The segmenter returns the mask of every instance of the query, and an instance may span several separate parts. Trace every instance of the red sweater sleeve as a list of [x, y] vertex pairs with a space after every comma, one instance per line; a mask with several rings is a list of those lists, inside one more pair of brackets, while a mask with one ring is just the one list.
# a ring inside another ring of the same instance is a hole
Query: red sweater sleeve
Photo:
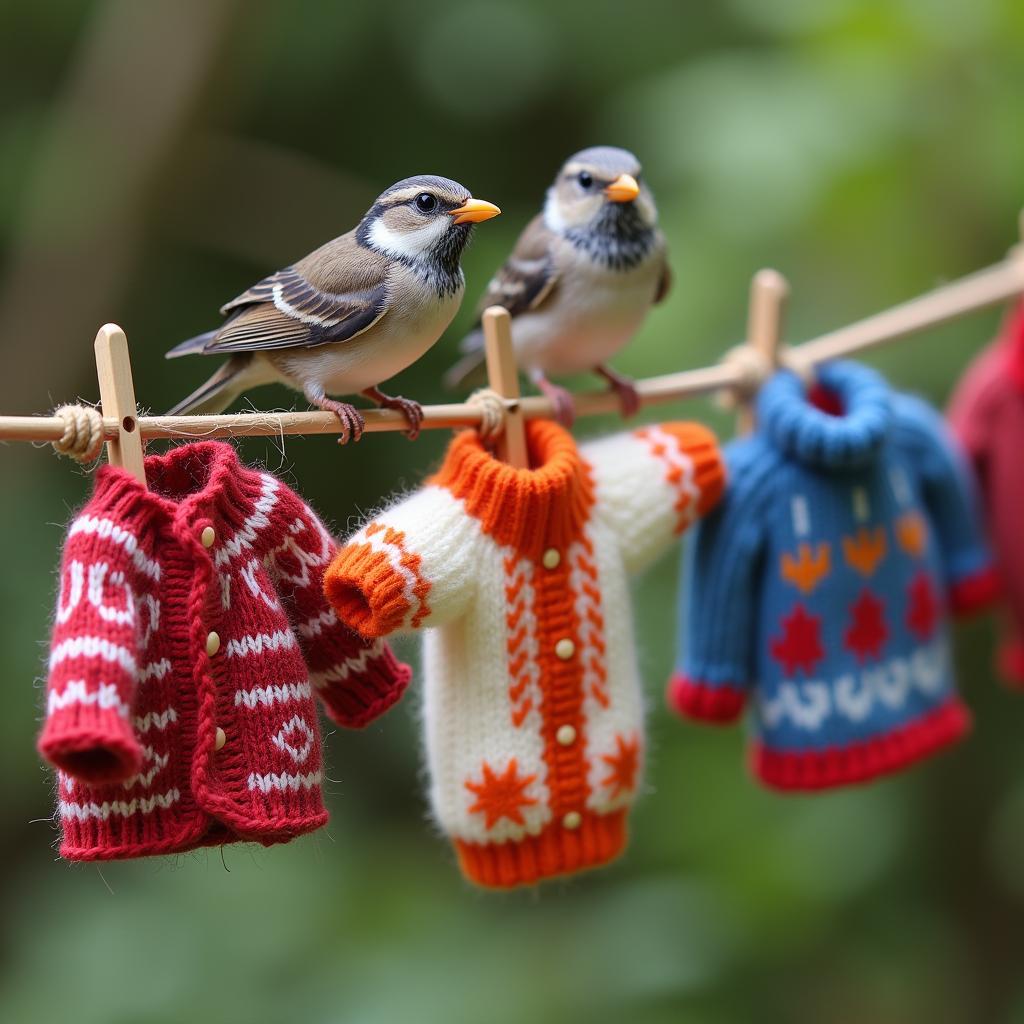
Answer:
[[46, 715], [38, 746], [42, 755], [59, 769], [82, 781], [96, 784], [122, 781], [140, 770], [143, 750], [134, 734], [132, 710], [138, 673], [137, 648], [140, 603], [151, 581], [159, 578], [159, 565], [145, 554], [131, 528], [104, 518], [83, 514], [71, 526], [62, 561], [59, 594], [49, 660]]
[[397, 660], [385, 642], [365, 639], [341, 623], [325, 597], [323, 587], [324, 571], [336, 552], [336, 545], [315, 513], [292, 492], [284, 500], [288, 537], [274, 559], [278, 570], [294, 586], [283, 588], [285, 600], [310, 671], [310, 678], [332, 721], [345, 727], [360, 728], [375, 720], [400, 699], [411, 677], [409, 668]]

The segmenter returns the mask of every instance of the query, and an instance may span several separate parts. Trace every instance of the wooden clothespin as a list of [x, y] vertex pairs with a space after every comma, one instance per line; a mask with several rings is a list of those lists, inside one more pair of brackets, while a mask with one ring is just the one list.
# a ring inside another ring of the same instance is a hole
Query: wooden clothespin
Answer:
[[[778, 367], [785, 305], [789, 292], [788, 282], [780, 273], [772, 269], [762, 269], [755, 274], [751, 282], [747, 334], [747, 343], [770, 374]], [[754, 424], [753, 400], [748, 400], [741, 407], [738, 415], [737, 434], [746, 434], [752, 431]]]
[[138, 423], [137, 409], [127, 339], [122, 329], [114, 324], [106, 324], [99, 331], [95, 341], [95, 351], [102, 417], [117, 419], [118, 435], [106, 443], [109, 465], [123, 467], [145, 485], [144, 450]]
[[525, 431], [525, 420], [519, 404], [520, 392], [518, 369], [512, 344], [510, 314], [504, 307], [492, 306], [483, 311], [482, 322], [485, 346], [486, 365], [489, 387], [506, 401], [503, 431], [497, 442], [497, 453], [499, 458], [516, 468], [528, 468], [529, 462]]

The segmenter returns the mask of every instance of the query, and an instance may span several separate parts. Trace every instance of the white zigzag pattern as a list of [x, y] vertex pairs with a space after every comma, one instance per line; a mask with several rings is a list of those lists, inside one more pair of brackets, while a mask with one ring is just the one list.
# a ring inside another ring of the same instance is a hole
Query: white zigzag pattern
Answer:
[[141, 733], [147, 732], [154, 727], [163, 731], [170, 723], [176, 723], [178, 719], [176, 711], [172, 706], [161, 712], [149, 712], [144, 716], [135, 716], [134, 723], [136, 730]]
[[226, 565], [244, 549], [251, 549], [259, 531], [267, 527], [270, 522], [268, 514], [278, 501], [277, 494], [280, 485], [274, 477], [261, 473], [261, 496], [256, 500], [253, 511], [245, 520], [235, 536], [224, 542], [216, 554], [214, 561], [216, 568], [221, 569]]
[[270, 685], [249, 690], [236, 690], [234, 697], [234, 703], [236, 707], [243, 705], [250, 710], [254, 710], [257, 705], [268, 707], [274, 704], [311, 698], [312, 692], [308, 682], [298, 684], [292, 683], [277, 685]]
[[145, 554], [141, 549], [137, 537], [110, 519], [90, 516], [82, 516], [73, 523], [68, 532], [68, 539], [80, 533], [99, 536], [105, 539], [109, 539], [122, 546], [130, 556], [136, 568], [155, 581], [160, 581], [161, 571], [159, 563]]
[[130, 715], [130, 707], [120, 698], [116, 685], [111, 683], [100, 683], [97, 689], [89, 690], [85, 680], [70, 680], [61, 692], [50, 691], [47, 698], [47, 716], [72, 705], [94, 705], [104, 710], [113, 709], [125, 719]]
[[251, 773], [248, 778], [248, 789], [253, 790], [259, 790], [265, 794], [274, 791], [287, 791], [296, 792], [301, 788], [307, 790], [320, 785], [322, 780], [322, 772], [318, 770], [304, 775], [285, 773], [278, 774], [272, 773], [264, 775], [259, 773]]
[[229, 640], [226, 649], [226, 656], [230, 658], [246, 656], [252, 654], [260, 655], [266, 650], [275, 651], [280, 648], [287, 649], [292, 648], [297, 644], [293, 633], [289, 630], [283, 630], [268, 634], [263, 633], [246, 635], [240, 638]]
[[325, 629], [337, 625], [338, 619], [333, 609], [328, 609], [298, 625], [297, 629], [302, 636], [309, 638], [313, 638], [321, 635]]
[[126, 791], [136, 785], [150, 786], [154, 778], [169, 762], [170, 755], [157, 753], [151, 746], [143, 746], [142, 749], [145, 761], [152, 763], [152, 767], [131, 777], [121, 784]]
[[176, 787], [165, 793], [143, 798], [135, 798], [129, 801], [105, 801], [101, 804], [95, 802], [81, 803], [66, 801], [59, 801], [59, 812], [62, 818], [72, 818], [82, 822], [94, 818], [106, 821], [112, 816], [128, 817], [137, 813], [150, 814], [157, 808], [167, 809], [180, 800], [180, 791]]
[[377, 640], [372, 645], [361, 650], [358, 656], [349, 658], [322, 671], [311, 673], [311, 682], [318, 688], [322, 688], [331, 683], [346, 681], [351, 674], [365, 671], [368, 663], [381, 655], [383, 651], [383, 640]]
[[138, 682], [143, 683], [153, 678], [160, 680], [171, 670], [172, 666], [169, 659], [164, 658], [158, 661], [146, 664], [138, 673]]
[[98, 657], [111, 662], [115, 662], [128, 673], [134, 677], [138, 673], [134, 655], [126, 648], [97, 636], [76, 636], [63, 641], [51, 650], [49, 665], [51, 670], [64, 661], [83, 657], [90, 658]]
[[926, 696], [935, 697], [943, 683], [948, 653], [942, 641], [936, 641], [928, 646], [915, 649], [909, 657], [895, 657], [872, 667], [860, 669], [858, 673], [849, 672], [832, 681], [814, 680], [803, 682], [783, 681], [773, 697], [759, 699], [760, 716], [768, 727], [774, 728], [787, 718], [799, 728], [815, 732], [830, 715], [859, 723], [867, 718], [878, 703], [894, 711], [902, 708], [915, 688]]

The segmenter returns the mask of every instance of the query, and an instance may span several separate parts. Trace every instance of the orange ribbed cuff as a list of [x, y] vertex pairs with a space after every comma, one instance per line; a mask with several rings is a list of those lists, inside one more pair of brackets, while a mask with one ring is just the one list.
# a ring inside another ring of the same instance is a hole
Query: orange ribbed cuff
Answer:
[[406, 581], [392, 566], [387, 556], [366, 543], [355, 542], [340, 549], [324, 574], [324, 593], [340, 621], [364, 637], [374, 639], [388, 635], [402, 626], [412, 606], [406, 595]]
[[659, 429], [671, 435], [678, 441], [680, 448], [692, 461], [694, 469], [694, 480], [699, 492], [697, 510], [699, 516], [703, 516], [717, 504], [724, 492], [727, 476], [724, 461], [715, 435], [706, 427], [699, 423], [680, 421], [659, 424]]
[[579, 829], [567, 830], [559, 820], [550, 824], [537, 835], [503, 843], [478, 844], [456, 839], [455, 846], [461, 869], [467, 879], [479, 885], [491, 888], [508, 888], [536, 883], [544, 879], [605, 865], [619, 855], [627, 844], [626, 810], [620, 810], [604, 815], [585, 811]]

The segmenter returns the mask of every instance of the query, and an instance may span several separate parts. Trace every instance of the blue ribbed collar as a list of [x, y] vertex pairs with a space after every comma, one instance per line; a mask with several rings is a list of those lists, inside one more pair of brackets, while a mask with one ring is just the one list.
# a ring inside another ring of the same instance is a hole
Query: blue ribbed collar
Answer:
[[783, 370], [774, 375], [762, 388], [757, 401], [757, 419], [759, 432], [784, 453], [802, 463], [819, 468], [840, 470], [863, 466], [872, 460], [885, 438], [891, 419], [891, 392], [885, 381], [876, 371], [856, 363], [838, 362], [818, 367], [817, 382], [837, 396], [844, 411], [842, 415], [834, 416], [819, 410], [808, 399], [805, 386], [794, 373]]

